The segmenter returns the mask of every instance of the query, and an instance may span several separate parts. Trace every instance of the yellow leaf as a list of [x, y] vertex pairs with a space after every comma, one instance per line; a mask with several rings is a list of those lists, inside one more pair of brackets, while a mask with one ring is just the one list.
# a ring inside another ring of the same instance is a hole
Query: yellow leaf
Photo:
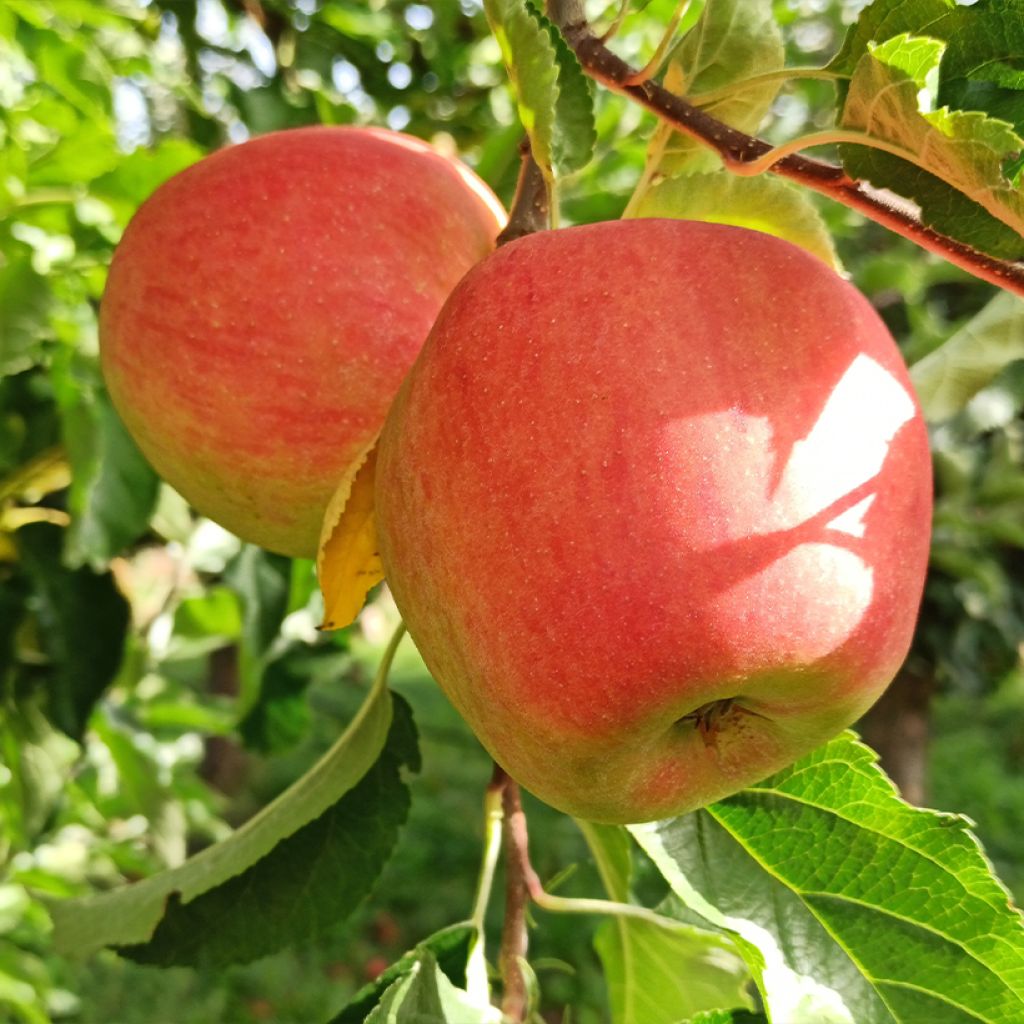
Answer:
[[324, 620], [321, 628], [327, 630], [339, 629], [351, 623], [359, 613], [371, 588], [383, 579], [383, 570], [378, 550], [374, 510], [374, 490], [376, 455], [376, 439], [349, 468], [328, 506], [323, 522], [317, 564], [319, 581], [324, 600]]

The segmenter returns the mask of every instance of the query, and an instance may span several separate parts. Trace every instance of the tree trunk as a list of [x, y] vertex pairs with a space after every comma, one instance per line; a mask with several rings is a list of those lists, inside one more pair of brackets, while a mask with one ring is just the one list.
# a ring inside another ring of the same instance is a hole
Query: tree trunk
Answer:
[[859, 728], [864, 739], [880, 756], [881, 766], [895, 783], [903, 797], [912, 804], [923, 805], [927, 799], [927, 754], [930, 730], [930, 705], [935, 686], [931, 674], [903, 669], [881, 698], [860, 721]]

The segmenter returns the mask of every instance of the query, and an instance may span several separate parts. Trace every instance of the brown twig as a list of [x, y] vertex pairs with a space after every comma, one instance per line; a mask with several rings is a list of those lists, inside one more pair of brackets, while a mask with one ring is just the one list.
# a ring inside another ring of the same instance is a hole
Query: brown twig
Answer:
[[503, 822], [506, 874], [506, 902], [500, 954], [500, 967], [503, 983], [502, 1014], [507, 1021], [519, 1022], [525, 1020], [529, 1002], [527, 986], [520, 963], [527, 953], [528, 939], [526, 924], [526, 908], [532, 883], [539, 886], [539, 882], [529, 862], [527, 848], [527, 828], [518, 785], [496, 764], [494, 777], [503, 787]]
[[521, 165], [514, 198], [508, 223], [495, 242], [500, 246], [526, 235], [548, 228], [550, 224], [550, 197], [548, 183], [533, 157], [528, 138], [524, 137], [520, 144]]
[[[744, 166], [771, 151], [771, 144], [726, 125], [653, 80], [634, 85], [628, 84], [638, 71], [615, 55], [592, 31], [586, 20], [581, 0], [547, 0], [549, 18], [557, 25], [586, 72], [594, 80], [633, 99], [682, 133], [713, 149], [730, 169]], [[1024, 263], [1000, 260], [925, 226], [910, 203], [849, 177], [841, 167], [801, 155], [789, 155], [776, 162], [770, 170], [860, 212], [875, 221], [980, 278], [1024, 297]]]

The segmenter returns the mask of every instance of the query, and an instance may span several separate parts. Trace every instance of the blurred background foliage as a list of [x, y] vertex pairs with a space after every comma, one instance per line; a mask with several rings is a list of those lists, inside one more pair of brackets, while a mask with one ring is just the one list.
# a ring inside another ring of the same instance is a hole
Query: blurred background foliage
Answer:
[[[324, 1021], [355, 989], [426, 934], [468, 914], [479, 855], [480, 803], [490, 763], [405, 644], [393, 678], [415, 707], [426, 768], [413, 782], [413, 816], [370, 904], [322, 943], [217, 973], [143, 968], [103, 953], [84, 966], [55, 956], [49, 945], [50, 923], [39, 897], [79, 894], [171, 866], [229, 831], [293, 781], [330, 744], [359, 703], [396, 614], [383, 594], [350, 632], [328, 636], [315, 632], [320, 610], [312, 567], [249, 548], [197, 515], [148, 468], [111, 409], [97, 369], [96, 311], [112, 249], [136, 206], [162, 181], [212, 148], [270, 130], [317, 122], [387, 124], [462, 155], [508, 202], [517, 172], [520, 128], [478, 0], [5, 0], [0, 6], [0, 1019], [31, 1022]], [[934, 430], [938, 500], [933, 558], [921, 623], [907, 669], [864, 729], [909, 797], [972, 816], [1001, 876], [1024, 897], [1024, 558], [1024, 375], [1013, 365], [961, 415]], [[846, 210], [821, 204], [845, 264], [914, 360], [944, 341], [991, 298], [993, 290]], [[619, 215], [641, 169], [652, 118], [622, 99], [600, 95], [598, 158], [563, 190], [569, 223]], [[589, 922], [548, 916], [532, 941], [547, 1019], [597, 1022], [606, 1017], [606, 999]], [[833, 53], [858, 5], [834, 0], [778, 0], [792, 64], [822, 63]], [[535, 863], [545, 880], [576, 864], [560, 891], [596, 894], [599, 884], [571, 820], [530, 803]], [[830, 120], [831, 86], [809, 80], [782, 92], [762, 133], [777, 140]], [[627, 22], [615, 46], [634, 61], [652, 52], [675, 0], [649, 0]], [[599, 24], [617, 5], [597, 2], [589, 10]]]

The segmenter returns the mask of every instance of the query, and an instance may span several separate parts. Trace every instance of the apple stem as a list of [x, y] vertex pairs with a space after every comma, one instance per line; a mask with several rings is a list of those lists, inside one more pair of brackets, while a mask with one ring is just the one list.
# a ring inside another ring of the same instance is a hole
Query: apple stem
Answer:
[[[644, 106], [676, 130], [715, 151], [729, 170], [741, 174], [745, 166], [761, 159], [773, 150], [770, 144], [719, 121], [698, 106], [652, 80], [630, 85], [638, 71], [616, 55], [594, 34], [586, 18], [582, 0], [547, 0], [547, 13], [575, 53], [585, 73], [594, 80]], [[848, 176], [842, 167], [792, 152], [771, 165], [771, 172], [796, 182], [861, 213], [981, 279], [1024, 297], [1024, 263], [998, 259], [926, 226], [913, 204]]]
[[520, 144], [521, 166], [508, 223], [497, 239], [498, 246], [549, 227], [551, 222], [551, 199], [549, 183], [533, 156], [528, 138], [524, 137]]

